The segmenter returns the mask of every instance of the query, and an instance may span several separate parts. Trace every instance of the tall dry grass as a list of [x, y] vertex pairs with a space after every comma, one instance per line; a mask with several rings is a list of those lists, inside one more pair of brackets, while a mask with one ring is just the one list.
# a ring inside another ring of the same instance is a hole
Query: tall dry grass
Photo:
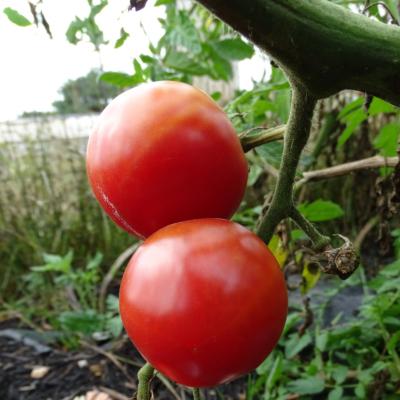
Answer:
[[130, 236], [116, 227], [100, 208], [91, 193], [87, 180], [85, 166], [85, 155], [87, 136], [95, 118], [87, 118], [83, 123], [76, 119], [50, 118], [24, 120], [13, 123], [2, 123], [0, 127], [0, 297], [19, 295], [21, 277], [31, 266], [41, 262], [43, 253], [66, 254], [69, 249], [73, 249], [75, 263], [83, 263], [98, 251], [104, 254], [104, 268], [135, 240]]

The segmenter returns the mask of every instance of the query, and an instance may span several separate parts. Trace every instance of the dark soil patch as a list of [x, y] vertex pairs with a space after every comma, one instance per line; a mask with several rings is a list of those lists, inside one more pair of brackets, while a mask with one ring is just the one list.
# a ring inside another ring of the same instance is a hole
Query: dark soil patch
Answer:
[[[54, 346], [50, 347], [37, 341], [37, 336], [32, 340], [9, 338], [8, 333], [30, 332], [22, 329], [13, 321], [5, 321], [0, 324], [0, 400], [73, 400], [80, 396], [79, 400], [84, 399], [86, 393], [92, 390], [98, 390], [109, 394], [110, 398], [117, 400], [131, 399], [135, 392], [137, 383], [136, 376], [139, 366], [143, 361], [138, 353], [126, 338], [114, 343], [109, 342], [100, 346], [88, 343], [77, 351], [68, 351]], [[222, 393], [225, 400], [239, 400], [244, 399], [246, 378], [213, 390], [203, 390], [206, 400], [219, 400]], [[155, 378], [152, 385], [156, 400], [191, 399], [191, 393], [188, 389], [172, 384], [169, 389], [159, 378]], [[32, 370], [38, 366], [44, 366], [49, 368], [48, 373], [38, 380], [31, 377]]]

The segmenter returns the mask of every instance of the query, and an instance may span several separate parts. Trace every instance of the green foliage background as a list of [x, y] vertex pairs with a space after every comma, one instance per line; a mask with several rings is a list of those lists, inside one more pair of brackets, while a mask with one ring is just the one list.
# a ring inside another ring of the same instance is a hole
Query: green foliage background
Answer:
[[[357, 240], [365, 227], [371, 226], [361, 245], [362, 266], [349, 281], [341, 282], [321, 276], [309, 260], [310, 244], [299, 229], [288, 220], [269, 244], [285, 270], [291, 290], [290, 314], [280, 344], [255, 373], [248, 376], [247, 399], [400, 399], [400, 321], [400, 243], [399, 218], [391, 210], [393, 168], [384, 167], [379, 170], [366, 171], [329, 180], [301, 185], [297, 190], [300, 211], [323, 231], [341, 233]], [[77, 151], [77, 141], [52, 141], [44, 123], [40, 141], [25, 141], [23, 151], [16, 152], [14, 142], [0, 143], [0, 162], [6, 174], [0, 193], [0, 250], [1, 314], [4, 318], [17, 313], [28, 324], [39, 327], [44, 323], [51, 324], [63, 343], [72, 347], [100, 332], [112, 340], [112, 336], [121, 334], [115, 292], [119, 274], [115, 275], [115, 286], [110, 292], [105, 305], [101, 306], [99, 288], [114, 261], [135, 240], [114, 226], [94, 201], [86, 181], [83, 152]], [[201, 7], [192, 2], [182, 8], [173, 0], [158, 0], [155, 5], [166, 9], [161, 22], [163, 34], [158, 43], [134, 60], [131, 73], [112, 71], [90, 72], [87, 77], [66, 83], [62, 88], [63, 100], [55, 104], [58, 113], [100, 111], [117, 92], [144, 82], [158, 80], [177, 80], [191, 83], [199, 77], [228, 82], [234, 77], [234, 63], [252, 57], [255, 53], [254, 47]], [[367, 108], [362, 93], [344, 93], [318, 103], [311, 139], [301, 160], [299, 174], [377, 155], [394, 157], [399, 146], [400, 128], [399, 109], [375, 97]], [[286, 123], [290, 109], [290, 86], [281, 70], [272, 66], [272, 73], [259, 81], [248, 91], [236, 90], [235, 96], [223, 106], [240, 134], [253, 135], [264, 129]], [[279, 166], [282, 150], [281, 140], [259, 146], [248, 154], [250, 173], [247, 194], [234, 219], [253, 229], [260, 215], [265, 198], [271, 191], [275, 182], [274, 172]], [[113, 45], [116, 51], [126, 44], [129, 33], [122, 28], [116, 41], [108, 44], [96, 19], [108, 2], [87, 0], [91, 10], [87, 18], [75, 18], [65, 35], [70, 43], [79, 45], [80, 40], [90, 41], [98, 52], [105, 45]], [[355, 315], [346, 314], [345, 309], [329, 316], [328, 311], [340, 294], [359, 291]], [[385, 0], [389, 13], [376, 4], [369, 8], [368, 14], [385, 22], [400, 18], [398, 0]], [[22, 27], [31, 25], [30, 19], [10, 7], [3, 11], [12, 22]], [[366, 1], [333, 1], [344, 6], [362, 10]], [[79, 306], [78, 311], [71, 300], [71, 292]], [[209, 93], [218, 101], [222, 93]], [[303, 306], [308, 295], [311, 300], [309, 307]], [[314, 320], [304, 326], [311, 314]]]

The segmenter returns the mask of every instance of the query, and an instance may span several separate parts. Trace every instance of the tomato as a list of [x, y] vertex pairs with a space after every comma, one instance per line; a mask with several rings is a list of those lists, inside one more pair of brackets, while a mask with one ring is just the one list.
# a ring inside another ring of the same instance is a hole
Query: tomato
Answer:
[[109, 216], [123, 229], [140, 237], [146, 237], [160, 228], [175, 222], [191, 219], [209, 217], [230, 218], [241, 202], [247, 181], [247, 163], [238, 138], [232, 125], [225, 114], [209, 96], [192, 86], [177, 82], [155, 82], [141, 85], [125, 92], [114, 99], [101, 114], [97, 124], [89, 139], [87, 151], [87, 173], [95, 196]]
[[223, 219], [201, 219], [181, 222], [165, 227], [149, 237], [132, 257], [123, 276], [120, 291], [120, 311], [123, 323], [130, 338], [139, 351], [156, 369], [178, 383], [192, 387], [208, 387], [232, 380], [257, 367], [274, 348], [282, 332], [287, 314], [287, 292], [284, 277], [275, 258], [264, 243], [254, 234], [238, 224]]

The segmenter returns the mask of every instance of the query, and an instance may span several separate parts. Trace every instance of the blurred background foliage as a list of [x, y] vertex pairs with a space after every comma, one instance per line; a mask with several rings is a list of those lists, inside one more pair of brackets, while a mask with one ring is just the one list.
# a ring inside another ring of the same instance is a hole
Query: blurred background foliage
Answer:
[[[90, 193], [85, 170], [85, 147], [88, 133], [74, 132], [65, 115], [98, 112], [122, 90], [152, 80], [179, 80], [201, 86], [224, 107], [240, 135], [252, 135], [266, 129], [286, 123], [290, 109], [290, 89], [284, 74], [275, 65], [248, 91], [239, 90], [237, 83], [237, 63], [255, 56], [254, 47], [203, 8], [190, 1], [158, 0], [156, 6], [166, 9], [161, 22], [163, 34], [158, 42], [150, 45], [148, 51], [133, 60], [131, 74], [117, 71], [92, 70], [84, 77], [66, 82], [60, 90], [62, 99], [54, 103], [55, 112], [50, 115], [26, 113], [23, 121], [0, 125], [0, 320], [13, 317], [38, 330], [53, 330], [65, 347], [77, 347], [82, 339], [95, 341], [120, 337], [122, 328], [118, 315], [118, 281], [124, 264], [137, 245], [134, 238], [121, 231], [106, 217]], [[399, 168], [384, 166], [309, 182], [303, 179], [305, 173], [375, 156], [395, 157], [399, 148], [400, 128], [400, 110], [377, 98], [367, 100], [364, 93], [344, 92], [318, 103], [310, 140], [301, 159], [297, 192], [300, 211], [326, 233], [340, 233], [352, 239], [361, 250], [361, 267], [346, 283], [323, 276], [312, 261], [310, 244], [302, 232], [290, 221], [281, 224], [270, 245], [285, 271], [291, 293], [290, 312], [283, 337], [272, 355], [248, 379], [246, 399], [400, 399], [400, 239], [399, 220], [396, 209], [399, 198]], [[253, 229], [274, 186], [282, 152], [282, 140], [276, 140], [247, 153], [250, 170], [247, 194], [233, 219]], [[130, 34], [121, 27], [120, 36], [113, 44], [106, 41], [95, 19], [107, 5], [107, 1], [88, 1], [91, 10], [88, 16], [72, 21], [66, 35], [68, 42], [90, 41], [98, 52], [102, 46], [113, 46], [116, 50], [124, 45]], [[399, 22], [399, 1], [385, 0], [386, 7], [374, 3], [365, 13], [386, 23]], [[11, 21], [21, 26], [29, 25], [31, 20], [10, 7], [4, 10]], [[364, 1], [333, 1], [360, 13], [369, 3]], [[36, 21], [51, 35], [51, 27], [39, 9], [31, 9]]]

